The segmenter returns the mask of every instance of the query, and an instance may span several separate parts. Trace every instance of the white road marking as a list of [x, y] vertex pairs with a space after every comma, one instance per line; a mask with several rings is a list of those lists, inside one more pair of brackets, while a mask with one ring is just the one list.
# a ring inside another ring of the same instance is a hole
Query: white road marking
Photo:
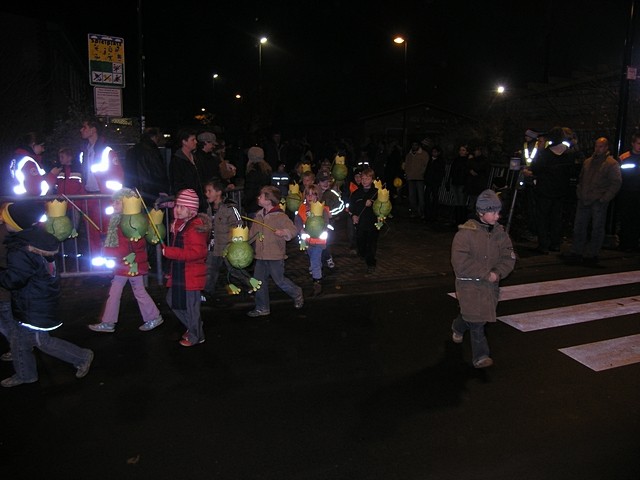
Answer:
[[591, 343], [578, 346], [559, 349], [559, 351], [597, 372], [622, 366], [629, 365], [640, 362], [640, 334]]

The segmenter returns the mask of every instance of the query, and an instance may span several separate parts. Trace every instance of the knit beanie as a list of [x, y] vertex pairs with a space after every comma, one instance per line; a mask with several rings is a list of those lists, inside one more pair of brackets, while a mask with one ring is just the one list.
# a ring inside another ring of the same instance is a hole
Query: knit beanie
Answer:
[[184, 189], [184, 190], [179, 191], [175, 201], [175, 205], [180, 205], [188, 208], [198, 213], [200, 203], [199, 198], [195, 190], [191, 189]]
[[38, 223], [40, 219], [45, 213], [44, 202], [22, 201], [23, 202], [11, 203], [4, 203], [0, 208], [0, 215], [5, 223], [17, 231], [29, 228]]
[[476, 203], [476, 211], [479, 213], [495, 212], [499, 212], [502, 208], [502, 203], [495, 192], [491, 189], [487, 189], [482, 192], [478, 197]]

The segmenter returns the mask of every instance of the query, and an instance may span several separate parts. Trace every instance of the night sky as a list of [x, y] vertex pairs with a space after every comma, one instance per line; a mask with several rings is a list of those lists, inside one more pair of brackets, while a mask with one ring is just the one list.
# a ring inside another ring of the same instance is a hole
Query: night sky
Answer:
[[[339, 0], [283, 2], [224, 2], [186, 1], [165, 3], [142, 0], [142, 21], [144, 37], [147, 124], [163, 125], [185, 123], [203, 107], [219, 112], [222, 123], [239, 105], [232, 95], [242, 93], [245, 109], [256, 100], [258, 87], [258, 38], [263, 35], [270, 37], [262, 49], [262, 74], [263, 96], [285, 122], [334, 124], [401, 106], [404, 95], [404, 49], [391, 41], [398, 33], [408, 38], [407, 61], [408, 103], [425, 101], [460, 113], [471, 114], [491, 97], [495, 84], [504, 83], [511, 92], [525, 87], [528, 82], [543, 82], [550, 77], [569, 76], [573, 70], [591, 71], [602, 65], [620, 69], [631, 3], [624, 1], [588, 0], [521, 2], [501, 0], [442, 0], [373, 2]], [[36, 14], [61, 24], [85, 60], [87, 33], [125, 37], [126, 61], [125, 116], [139, 116], [137, 1], [80, 2], [72, 0], [40, 7]], [[19, 12], [21, 8], [5, 6], [1, 9]], [[221, 76], [213, 83], [211, 76], [216, 71]]]

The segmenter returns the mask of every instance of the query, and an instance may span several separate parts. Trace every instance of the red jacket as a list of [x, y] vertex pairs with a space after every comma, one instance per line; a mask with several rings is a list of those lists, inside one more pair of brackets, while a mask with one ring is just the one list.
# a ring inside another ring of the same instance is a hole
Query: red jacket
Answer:
[[15, 168], [16, 182], [18, 190], [12, 192], [20, 195], [39, 196], [48, 194], [50, 189], [55, 183], [55, 176], [50, 172], [47, 173], [42, 167], [40, 163], [40, 156], [34, 154], [22, 149], [17, 149], [15, 153], [15, 160], [16, 164]]
[[[114, 258], [116, 262], [114, 270], [114, 275], [127, 276], [134, 276], [147, 274], [149, 270], [149, 266], [147, 254], [147, 243], [144, 236], [135, 242], [125, 237], [120, 227], [117, 228], [118, 240], [118, 247], [104, 247], [103, 251], [104, 257]], [[135, 253], [135, 261], [138, 265], [138, 273], [133, 275], [129, 274], [131, 266], [125, 263], [124, 258], [131, 253]]]
[[[174, 269], [181, 267], [178, 263], [183, 261], [186, 286], [186, 291], [198, 291], [204, 289], [206, 282], [206, 260], [208, 252], [208, 244], [211, 226], [206, 214], [200, 214], [185, 223], [183, 220], [175, 220], [171, 227], [171, 245], [167, 245], [163, 250], [164, 257], [172, 260], [170, 273], [167, 279], [167, 286], [172, 287], [172, 277]], [[181, 236], [183, 247], [175, 247], [176, 239]]]
[[62, 170], [58, 175], [56, 193], [58, 194], [73, 195], [81, 195], [86, 194], [82, 181], [81, 173], [79, 172], [72, 171], [71, 166], [65, 165]]

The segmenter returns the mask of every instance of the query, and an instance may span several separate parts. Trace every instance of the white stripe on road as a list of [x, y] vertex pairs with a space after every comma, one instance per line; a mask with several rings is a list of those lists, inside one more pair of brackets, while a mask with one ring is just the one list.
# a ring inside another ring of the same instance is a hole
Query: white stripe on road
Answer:
[[532, 331], [561, 326], [637, 313], [640, 313], [640, 296], [629, 297], [609, 300], [544, 310], [527, 312], [513, 315], [500, 316], [499, 320], [523, 332]]
[[576, 346], [559, 349], [559, 351], [579, 362], [596, 372], [640, 362], [640, 334], [639, 334]]
[[[631, 271], [618, 273], [574, 278], [542, 282], [501, 287], [500, 290], [500, 301], [504, 301], [553, 294], [597, 288], [640, 282], [640, 271]], [[450, 292], [448, 295], [456, 298], [455, 292]]]

